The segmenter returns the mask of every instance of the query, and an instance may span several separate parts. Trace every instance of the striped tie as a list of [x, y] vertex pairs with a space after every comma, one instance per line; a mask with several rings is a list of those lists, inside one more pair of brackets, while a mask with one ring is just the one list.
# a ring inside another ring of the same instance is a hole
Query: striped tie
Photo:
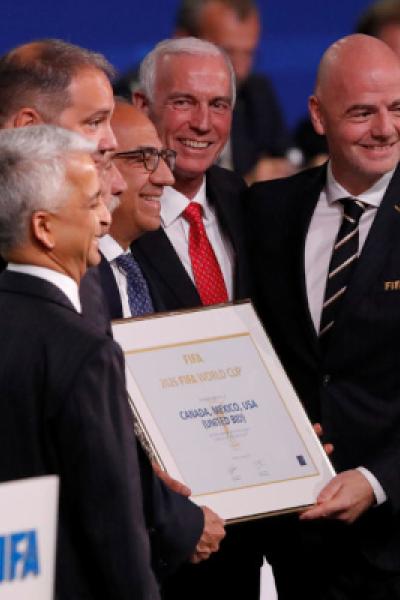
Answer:
[[342, 222], [333, 249], [328, 271], [324, 300], [322, 310], [319, 335], [325, 344], [334, 323], [339, 308], [350, 279], [351, 275], [359, 254], [359, 221], [366, 207], [362, 202], [354, 198], [345, 198], [338, 200], [343, 206], [343, 213]]

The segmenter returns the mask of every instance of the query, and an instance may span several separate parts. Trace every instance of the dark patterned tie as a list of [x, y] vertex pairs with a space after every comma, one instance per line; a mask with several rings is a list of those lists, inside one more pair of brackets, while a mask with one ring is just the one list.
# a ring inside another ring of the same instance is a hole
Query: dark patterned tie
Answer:
[[206, 233], [202, 217], [202, 207], [199, 203], [191, 202], [182, 213], [183, 217], [189, 222], [189, 251], [195, 283], [203, 305], [209, 305], [226, 302], [228, 301], [228, 295], [221, 269]]
[[131, 253], [127, 253], [121, 255], [116, 258], [116, 262], [119, 269], [125, 274], [127, 281], [128, 300], [132, 316], [139, 316], [154, 312], [154, 310], [147, 283], [139, 266]]
[[359, 254], [359, 223], [361, 216], [364, 212], [366, 207], [362, 202], [355, 198], [346, 198], [338, 200], [343, 206], [343, 214], [342, 221], [334, 246], [329, 266], [323, 305], [322, 310], [319, 335], [322, 342], [325, 344], [335, 321], [341, 303]]

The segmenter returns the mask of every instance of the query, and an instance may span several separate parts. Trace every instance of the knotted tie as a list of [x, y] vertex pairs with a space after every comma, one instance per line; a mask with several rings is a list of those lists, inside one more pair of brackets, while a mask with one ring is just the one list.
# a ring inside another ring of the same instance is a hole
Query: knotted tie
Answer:
[[202, 217], [202, 207], [199, 203], [191, 202], [182, 213], [183, 217], [189, 222], [189, 251], [195, 283], [203, 305], [208, 305], [227, 302], [228, 296], [221, 269], [206, 233]]
[[140, 316], [145, 314], [154, 312], [154, 310], [147, 283], [139, 266], [131, 253], [128, 253], [119, 255], [116, 259], [117, 266], [124, 272], [127, 280], [128, 301], [132, 316]]
[[350, 280], [351, 275], [359, 255], [359, 221], [366, 207], [362, 202], [354, 198], [345, 198], [338, 200], [343, 206], [343, 211], [342, 222], [334, 246], [329, 266], [323, 306], [322, 310], [319, 336], [325, 341], [329, 337], [327, 334], [332, 328], [345, 292]]

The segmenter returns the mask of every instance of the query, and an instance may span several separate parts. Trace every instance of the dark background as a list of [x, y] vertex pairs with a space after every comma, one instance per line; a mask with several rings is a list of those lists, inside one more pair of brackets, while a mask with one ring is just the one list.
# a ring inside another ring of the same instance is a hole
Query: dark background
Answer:
[[[103, 52], [118, 69], [124, 69], [140, 60], [147, 51], [159, 40], [169, 36], [172, 32], [178, 0], [136, 0], [116, 2], [112, 0], [66, 0], [64, 4], [55, 0], [0, 0], [1, 11], [0, 30], [0, 51], [4, 52], [17, 45], [34, 39], [46, 37], [58, 37], [83, 46]], [[263, 20], [263, 30], [262, 39], [256, 62], [256, 69], [269, 73], [275, 84], [289, 125], [293, 126], [306, 111], [307, 96], [311, 93], [317, 64], [323, 51], [335, 39], [352, 32], [358, 16], [371, 2], [365, 0], [259, 0], [258, 4]]]

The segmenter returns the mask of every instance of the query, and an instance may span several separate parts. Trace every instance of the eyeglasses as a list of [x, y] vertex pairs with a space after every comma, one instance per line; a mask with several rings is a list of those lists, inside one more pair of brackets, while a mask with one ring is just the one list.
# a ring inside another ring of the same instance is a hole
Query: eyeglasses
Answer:
[[141, 147], [143, 148], [122, 152], [118, 152], [113, 155], [113, 158], [120, 159], [127, 159], [138, 164], [140, 163], [144, 165], [145, 169], [149, 172], [154, 172], [158, 167], [160, 159], [161, 157], [172, 172], [174, 170], [176, 162], [176, 157], [177, 153], [173, 150], [169, 149], [163, 149], [159, 150], [154, 147]]

